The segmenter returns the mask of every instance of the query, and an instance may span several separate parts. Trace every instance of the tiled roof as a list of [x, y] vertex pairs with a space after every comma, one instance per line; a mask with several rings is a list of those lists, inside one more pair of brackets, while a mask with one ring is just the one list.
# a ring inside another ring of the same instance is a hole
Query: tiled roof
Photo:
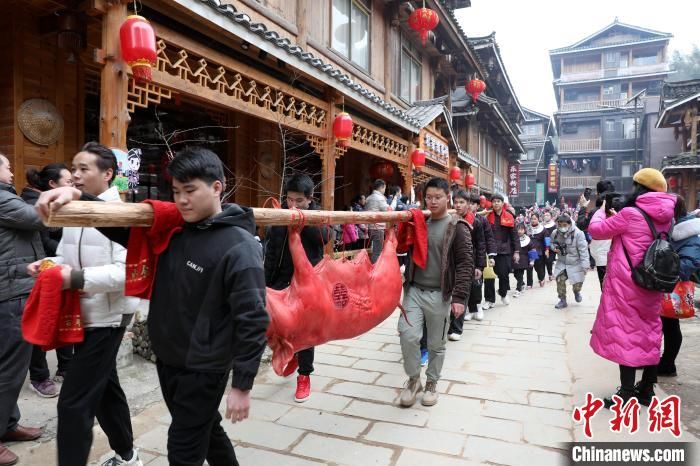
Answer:
[[232, 4], [223, 4], [218, 0], [196, 0], [207, 5], [220, 14], [230, 19], [231, 23], [245, 28], [289, 54], [296, 57], [344, 85], [366, 101], [381, 108], [404, 121], [419, 130], [420, 126], [420, 121], [412, 116], [406, 111], [386, 102], [376, 94], [355, 81], [341, 70], [306, 51], [296, 44], [281, 35], [276, 31], [269, 29], [265, 23], [254, 23], [249, 15], [239, 12]]
[[[550, 50], [549, 55], [572, 51], [592, 49], [602, 47], [610, 47], [636, 43], [642, 43], [672, 38], [674, 36], [670, 33], [666, 33], [650, 29], [632, 25], [620, 22], [616, 17], [614, 21], [602, 29], [573, 44], [569, 46], [559, 48]], [[621, 27], [638, 31], [646, 34], [652, 37], [641, 38], [636, 40], [628, 40], [617, 43], [601, 44], [595, 44], [583, 45], [613, 27]]]
[[700, 79], [696, 79], [692, 80], [675, 82], [667, 82], [663, 84], [662, 93], [662, 100], [674, 100], [683, 99], [694, 94], [700, 93]]
[[447, 111], [445, 104], [447, 99], [447, 95], [438, 98], [424, 101], [414, 102], [413, 106], [407, 110], [407, 114], [411, 117], [419, 121], [421, 127], [425, 126], [431, 122], [442, 113]]
[[668, 156], [664, 157], [662, 163], [662, 168], [677, 167], [687, 166], [690, 167], [695, 167], [700, 166], [700, 155], [684, 154], [678, 154], [680, 155]]

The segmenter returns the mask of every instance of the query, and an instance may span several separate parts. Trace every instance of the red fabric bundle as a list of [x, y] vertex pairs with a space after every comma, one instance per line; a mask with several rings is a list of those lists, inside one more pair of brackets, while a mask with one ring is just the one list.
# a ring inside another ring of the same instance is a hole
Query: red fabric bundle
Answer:
[[398, 234], [398, 240], [397, 253], [403, 253], [408, 252], [409, 248], [413, 247], [412, 257], [415, 264], [422, 269], [425, 269], [427, 262], [427, 250], [428, 242], [426, 221], [423, 212], [419, 209], [410, 209], [413, 215], [412, 221], [399, 223]]
[[22, 331], [25, 341], [40, 346], [45, 352], [65, 345], [83, 342], [84, 338], [80, 307], [80, 293], [76, 290], [63, 290], [63, 281], [61, 273], [61, 267], [55, 266], [40, 273], [25, 306], [22, 318]]
[[173, 235], [181, 230], [184, 220], [174, 203], [150, 200], [145, 201], [153, 206], [154, 214], [152, 227], [131, 227], [127, 251], [126, 270], [125, 295], [138, 297], [144, 299], [150, 299], [159, 255], [163, 253], [168, 246]]
[[[500, 216], [500, 225], [504, 227], [509, 227], [513, 228], [515, 225], [515, 219], [513, 215], [509, 212], [504, 209]], [[495, 213], [492, 211], [487, 218], [491, 225], [495, 225]]]

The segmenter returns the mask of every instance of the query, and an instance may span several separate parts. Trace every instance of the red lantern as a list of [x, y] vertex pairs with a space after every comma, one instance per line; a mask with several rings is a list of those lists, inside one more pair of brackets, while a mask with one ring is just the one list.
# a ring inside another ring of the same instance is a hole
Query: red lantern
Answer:
[[429, 31], [433, 30], [439, 23], [439, 18], [436, 12], [428, 8], [417, 8], [410, 14], [408, 21], [409, 26], [414, 30], [418, 31], [419, 33], [422, 44], [425, 45], [428, 37]]
[[135, 80], [140, 83], [148, 82], [152, 80], [152, 67], [156, 62], [157, 56], [155, 31], [149, 22], [143, 17], [136, 15], [129, 15], [120, 28], [120, 43], [122, 58], [131, 68]]
[[486, 90], [486, 86], [485, 82], [477, 78], [476, 78], [469, 81], [465, 87], [466, 91], [471, 95], [474, 103], [477, 101], [479, 95]]
[[345, 112], [340, 112], [335, 118], [333, 124], [333, 132], [336, 139], [336, 145], [340, 147], [349, 147], [351, 143], [353, 128], [353, 121], [349, 114]]
[[424, 151], [420, 149], [416, 149], [412, 152], [411, 156], [411, 160], [416, 169], [419, 170], [425, 166], [425, 163], [426, 155]]
[[449, 177], [450, 181], [456, 181], [460, 179], [462, 175], [461, 174], [461, 170], [459, 167], [455, 166], [450, 169], [449, 173]]
[[464, 183], [467, 188], [470, 189], [475, 185], [475, 177], [472, 173], [468, 173], [465, 177]]
[[373, 180], [380, 179], [387, 180], [393, 177], [394, 171], [394, 165], [390, 162], [378, 162], [370, 167], [370, 174]]

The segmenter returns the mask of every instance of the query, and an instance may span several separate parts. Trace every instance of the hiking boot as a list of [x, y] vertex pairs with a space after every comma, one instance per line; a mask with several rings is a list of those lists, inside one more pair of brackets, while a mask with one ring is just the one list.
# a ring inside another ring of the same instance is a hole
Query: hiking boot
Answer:
[[46, 398], [52, 398], [58, 396], [59, 392], [54, 382], [50, 379], [46, 379], [40, 382], [34, 381], [30, 381], [30, 388], [40, 396]]
[[436, 386], [438, 382], [429, 380], [426, 383], [426, 385], [421, 402], [423, 406], [434, 406], [438, 401], [438, 395]]
[[463, 335], [455, 333], [451, 333], [448, 335], [448, 339], [451, 341], [460, 341], [462, 336]]
[[11, 466], [17, 463], [20, 458], [10, 450], [7, 447], [0, 443], [0, 466]]
[[561, 309], [569, 307], [566, 300], [561, 300], [560, 298], [560, 301], [555, 305], [555, 309]]
[[[625, 389], [619, 386], [617, 392], [613, 395], [616, 395], [622, 398], [622, 406], [624, 406], [631, 398], [635, 397], [635, 389]], [[611, 397], [603, 399], [605, 409], [610, 409], [615, 403], [611, 395]]]
[[478, 321], [482, 321], [484, 317], [484, 315], [483, 310], [479, 309], [474, 317], [475, 320]]
[[575, 300], [577, 303], [581, 303], [583, 299], [581, 293], [575, 293]]
[[415, 377], [413, 378], [409, 378], [405, 384], [400, 396], [400, 402], [401, 406], [407, 407], [411, 407], [415, 402], [418, 394], [423, 388], [419, 377]]
[[421, 350], [421, 367], [425, 367], [428, 363], [429, 359], [429, 353], [427, 349], [423, 350]]
[[636, 384], [634, 389], [636, 398], [638, 399], [639, 403], [645, 406], [650, 406], [652, 399], [655, 395], [654, 390], [654, 384], [641, 381]]
[[120, 455], [115, 453], [115, 456], [102, 463], [102, 466], [143, 466], [143, 463], [140, 459], [138, 455], [138, 450], [134, 448], [132, 451], [132, 456], [130, 460], [123, 459]]
[[295, 402], [302, 403], [307, 401], [310, 396], [310, 376], [306, 375], [299, 375], [297, 378], [297, 386], [295, 394]]

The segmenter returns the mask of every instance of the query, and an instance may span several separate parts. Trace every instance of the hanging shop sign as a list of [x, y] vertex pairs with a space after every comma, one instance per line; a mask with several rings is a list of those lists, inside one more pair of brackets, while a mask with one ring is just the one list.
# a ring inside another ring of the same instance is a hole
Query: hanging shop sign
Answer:
[[442, 166], [447, 167], [449, 163], [449, 146], [442, 141], [429, 133], [425, 133], [423, 140], [423, 145], [422, 149], [426, 152], [426, 158]]
[[548, 167], [548, 180], [547, 184], [548, 188], [548, 193], [558, 193], [558, 169], [556, 163], [551, 163]]
[[519, 195], [520, 168], [520, 164], [510, 164], [508, 171], [508, 197], [514, 197]]

